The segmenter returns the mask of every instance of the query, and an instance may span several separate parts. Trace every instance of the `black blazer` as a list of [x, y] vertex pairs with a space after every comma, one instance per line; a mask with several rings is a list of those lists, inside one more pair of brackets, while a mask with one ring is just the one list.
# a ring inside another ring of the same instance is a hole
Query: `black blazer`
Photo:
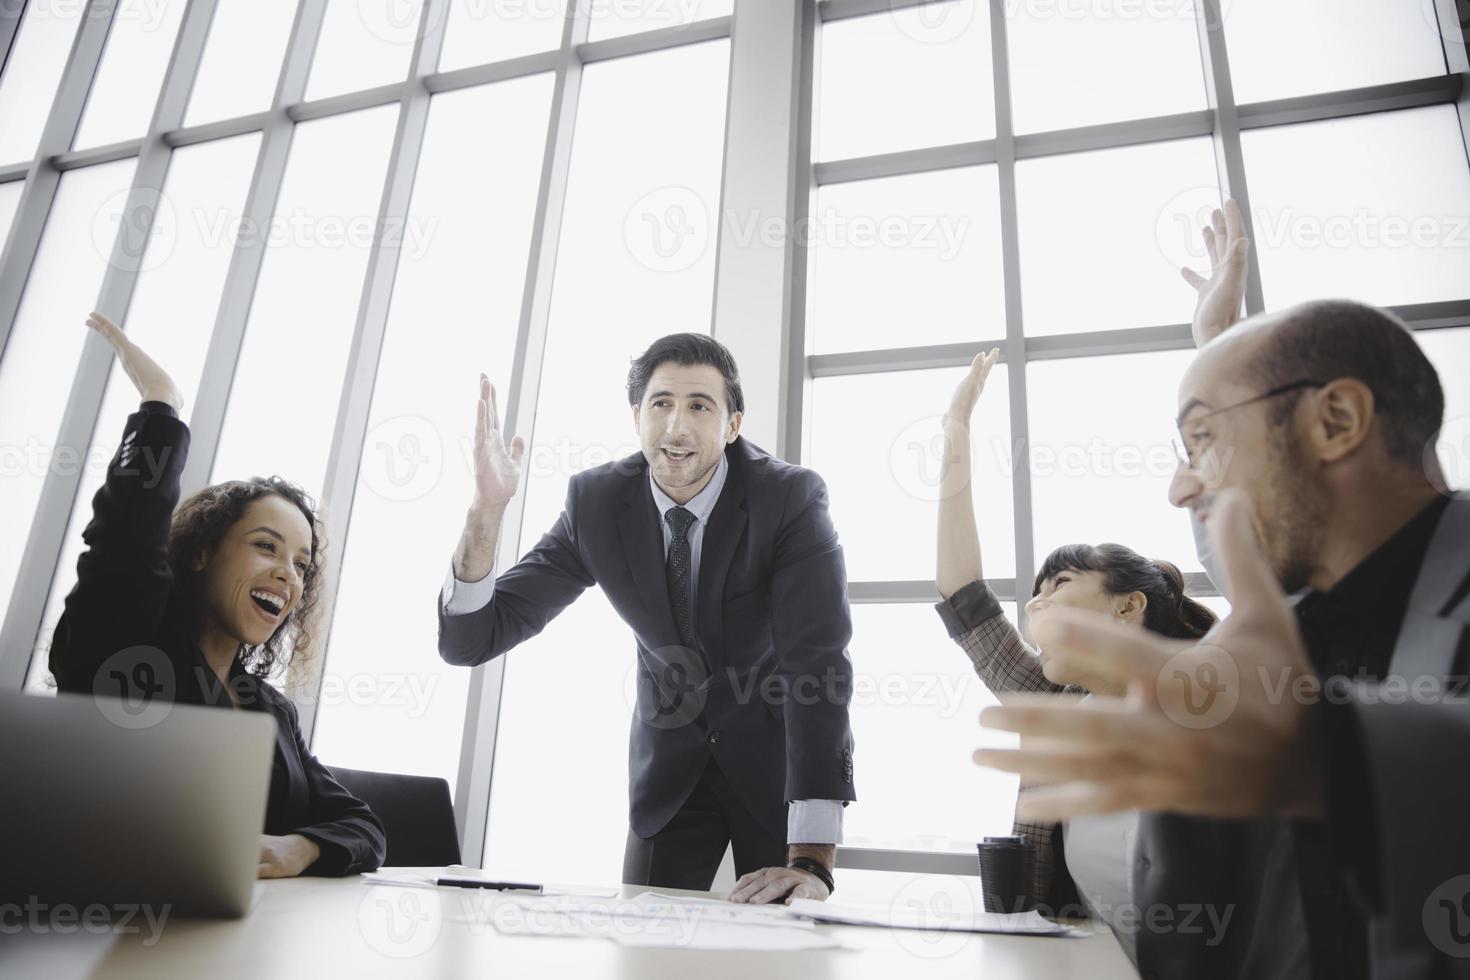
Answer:
[[853, 801], [852, 739], [848, 714], [854, 672], [846, 649], [851, 637], [844, 559], [828, 511], [825, 483], [814, 472], [775, 458], [739, 437], [726, 448], [729, 473], [704, 533], [695, 610], [696, 650], [681, 647], [666, 587], [663, 536], [642, 453], [577, 474], [570, 482], [564, 510], [554, 527], [517, 564], [496, 578], [493, 600], [478, 611], [450, 617], [439, 602], [439, 653], [448, 663], [478, 666], [536, 635], [587, 588], [597, 583], [633, 632], [640, 667], [636, 711], [630, 734], [630, 821], [635, 834], [651, 838], [676, 813], [713, 755], [747, 807], [768, 832], [784, 841], [788, 801], [811, 799]]
[[[191, 637], [166, 557], [168, 536], [189, 444], [189, 430], [166, 404], [151, 402], [129, 417], [122, 443], [93, 502], [94, 517], [82, 534], [88, 549], [78, 559], [78, 582], [66, 599], [50, 650], [49, 667], [62, 692], [113, 693], [111, 671], [121, 665], [127, 673], [144, 663], [153, 696], [178, 703], [231, 707], [231, 700]], [[385, 856], [386, 844], [382, 823], [365, 804], [346, 791], [306, 747], [294, 705], [268, 683], [247, 674], [237, 656], [229, 674], [242, 709], [270, 713], [278, 724], [264, 834], [301, 834], [318, 844], [322, 855], [305, 873], [315, 875], [344, 875], [377, 869]]]

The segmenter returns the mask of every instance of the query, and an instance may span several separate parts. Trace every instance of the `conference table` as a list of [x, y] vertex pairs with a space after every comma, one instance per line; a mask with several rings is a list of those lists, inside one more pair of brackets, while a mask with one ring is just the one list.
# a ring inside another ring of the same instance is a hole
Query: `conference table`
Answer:
[[[495, 894], [479, 890], [395, 888], [358, 877], [343, 879], [297, 878], [261, 882], [251, 914], [235, 921], [170, 919], [158, 930], [141, 929], [129, 935], [77, 930], [67, 935], [11, 935], [0, 939], [0, 977], [83, 978], [243, 978], [276, 980], [384, 977], [484, 978], [510, 976], [718, 980], [760, 978], [958, 978], [991, 980], [1080, 977], [1095, 980], [1138, 977], [1115, 938], [1101, 924], [1087, 923], [1085, 938], [1066, 938], [921, 931], [839, 925], [816, 926], [848, 948], [787, 952], [630, 947], [608, 938], [505, 934], [484, 917], [466, 913], [475, 897]], [[977, 882], [954, 876], [839, 870], [837, 898], [866, 905], [926, 903], [947, 909], [974, 899]], [[629, 898], [647, 889], [621, 885], [620, 896]], [[710, 895], [659, 889], [663, 894]], [[392, 874], [428, 869], [386, 869]]]

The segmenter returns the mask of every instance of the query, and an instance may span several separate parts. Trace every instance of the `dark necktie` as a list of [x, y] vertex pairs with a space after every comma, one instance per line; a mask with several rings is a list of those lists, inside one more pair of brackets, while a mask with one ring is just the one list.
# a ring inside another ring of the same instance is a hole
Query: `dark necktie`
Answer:
[[692, 649], [696, 645], [692, 624], [692, 551], [688, 535], [689, 528], [696, 519], [692, 512], [681, 506], [676, 506], [665, 513], [664, 518], [671, 530], [672, 536], [666, 567], [666, 577], [672, 612], [682, 645]]

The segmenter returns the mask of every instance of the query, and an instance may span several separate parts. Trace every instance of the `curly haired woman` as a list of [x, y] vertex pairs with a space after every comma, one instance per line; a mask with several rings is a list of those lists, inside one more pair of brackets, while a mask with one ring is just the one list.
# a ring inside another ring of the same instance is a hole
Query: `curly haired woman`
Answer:
[[387, 850], [382, 824], [368, 807], [345, 790], [307, 748], [294, 705], [267, 680], [297, 650], [307, 648], [321, 582], [324, 540], [312, 501], [301, 489], [275, 476], [211, 485], [179, 505], [180, 481], [189, 446], [189, 430], [179, 416], [183, 400], [170, 376], [106, 317], [93, 312], [86, 324], [109, 342], [142, 397], [93, 503], [94, 516], [82, 535], [88, 548], [78, 559], [78, 583], [69, 594], [50, 649], [49, 666], [61, 692], [107, 694], [107, 661], [120, 651], [143, 646], [161, 655], [152, 695], [180, 703], [271, 713], [278, 725], [257, 876], [346, 875], [378, 868]]

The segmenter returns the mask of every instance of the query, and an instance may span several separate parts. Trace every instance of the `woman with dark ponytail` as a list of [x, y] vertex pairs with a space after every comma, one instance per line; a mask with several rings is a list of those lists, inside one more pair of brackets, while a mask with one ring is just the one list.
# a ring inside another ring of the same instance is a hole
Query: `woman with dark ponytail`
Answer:
[[[1122, 695], [1107, 682], [1074, 672], [1064, 672], [1031, 644], [1006, 617], [983, 576], [979, 538], [972, 501], [969, 423], [987, 376], [999, 357], [998, 349], [975, 358], [944, 419], [945, 450], [938, 532], [937, 588], [943, 599], [936, 607], [951, 636], [965, 651], [983, 682], [1002, 701], [1014, 692]], [[1044, 618], [1053, 607], [1086, 608], [1173, 638], [1198, 638], [1208, 632], [1218, 619], [1210, 609], [1186, 595], [1183, 575], [1172, 562], [1148, 559], [1122, 544], [1073, 544], [1056, 549], [1043, 561], [1025, 610], [1031, 623]], [[1037, 846], [1033, 892], [1048, 914], [1074, 916], [1093, 914], [1108, 921], [1131, 957], [1137, 917], [1131, 915], [1131, 865], [1138, 814], [1128, 813], [1071, 821], [1067, 826], [1016, 822], [1013, 833], [1030, 838]]]

